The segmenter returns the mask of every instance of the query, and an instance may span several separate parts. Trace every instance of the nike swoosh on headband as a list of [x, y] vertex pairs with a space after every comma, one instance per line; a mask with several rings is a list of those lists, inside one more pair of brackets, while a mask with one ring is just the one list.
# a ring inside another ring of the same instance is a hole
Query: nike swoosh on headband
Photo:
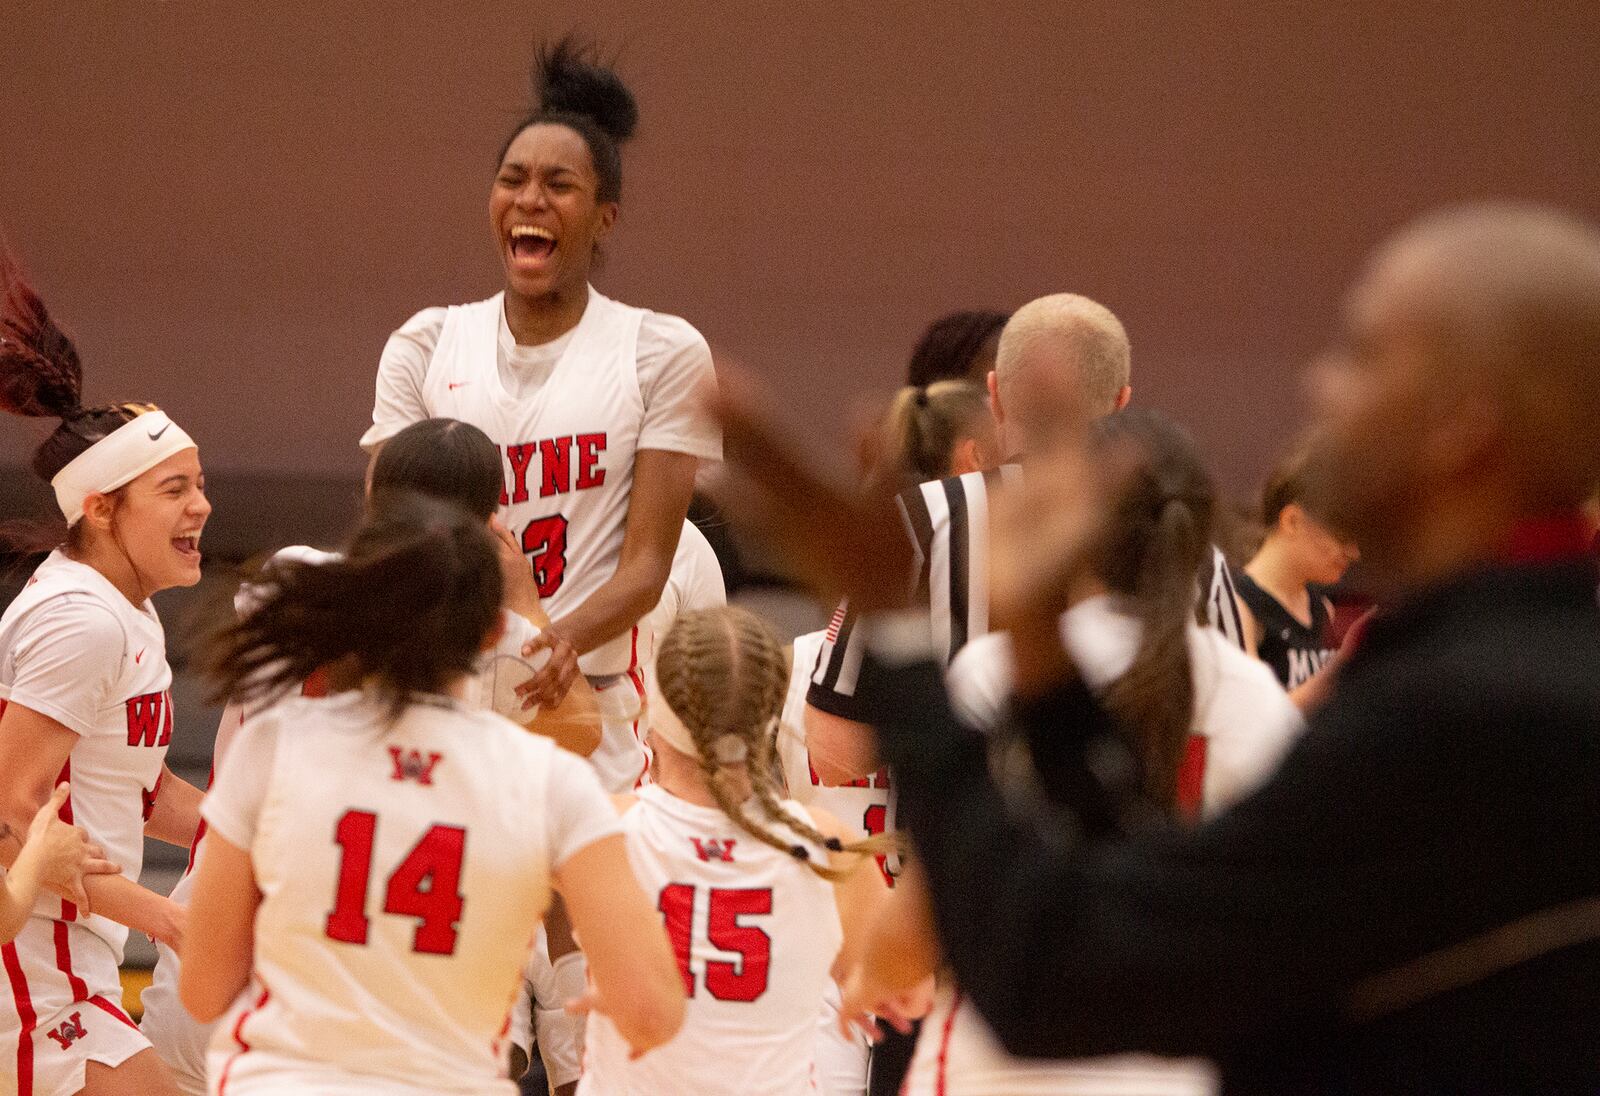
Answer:
[[155, 441], [159, 440], [164, 433], [169, 429], [172, 424], [168, 422], [158, 431], [147, 434], [150, 440]]

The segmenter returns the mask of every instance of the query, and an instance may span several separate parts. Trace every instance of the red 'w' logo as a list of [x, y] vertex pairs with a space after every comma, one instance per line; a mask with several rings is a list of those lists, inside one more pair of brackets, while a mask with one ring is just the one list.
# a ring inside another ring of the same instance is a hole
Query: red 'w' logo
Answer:
[[710, 861], [733, 862], [733, 849], [736, 843], [735, 838], [724, 841], [720, 839], [708, 838], [703, 840], [699, 838], [690, 838], [699, 858], [703, 861]]
[[131, 698], [126, 701], [128, 734], [127, 743], [130, 747], [144, 746], [148, 747], [169, 746], [173, 724], [170, 702], [166, 693], [152, 693]]
[[397, 781], [414, 780], [424, 786], [432, 786], [431, 774], [438, 762], [442, 759], [442, 754], [435, 752], [429, 752], [425, 759], [420, 750], [405, 750], [397, 746], [390, 746], [388, 750], [393, 762], [392, 780]]
[[87, 1033], [81, 1022], [81, 1013], [74, 1012], [54, 1030], [47, 1032], [48, 1037], [55, 1041], [64, 1050], [68, 1049], [77, 1039], [84, 1037]]

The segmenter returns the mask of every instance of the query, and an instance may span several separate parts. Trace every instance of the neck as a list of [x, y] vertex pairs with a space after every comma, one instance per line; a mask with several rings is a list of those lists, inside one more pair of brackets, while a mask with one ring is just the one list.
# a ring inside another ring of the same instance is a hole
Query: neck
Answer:
[[1253, 580], [1303, 621], [1310, 616], [1310, 596], [1306, 581], [1277, 538], [1269, 535], [1255, 556], [1244, 570]]
[[[664, 747], [658, 743], [655, 747], [657, 765], [655, 782], [673, 796], [695, 805], [719, 810], [721, 805], [709, 788], [705, 775], [695, 760], [686, 757], [670, 747]], [[751, 793], [748, 778], [740, 769], [728, 769], [728, 774], [733, 778], [734, 798], [742, 803]]]
[[525, 296], [509, 287], [504, 295], [504, 311], [507, 325], [518, 345], [540, 345], [560, 337], [577, 326], [587, 306], [589, 289], [586, 281], [579, 281], [575, 286], [558, 288], [550, 293], [533, 297]]
[[101, 573], [134, 607], [141, 607], [154, 591], [145, 587], [132, 563], [120, 548], [106, 539], [96, 537], [88, 548], [80, 553], [67, 550], [66, 554], [75, 561], [90, 567]]

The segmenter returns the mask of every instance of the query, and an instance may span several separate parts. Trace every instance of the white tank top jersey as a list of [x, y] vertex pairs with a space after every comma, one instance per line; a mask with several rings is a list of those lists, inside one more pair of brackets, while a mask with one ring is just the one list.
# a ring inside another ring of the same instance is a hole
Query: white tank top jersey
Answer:
[[[71, 781], [71, 793], [61, 817], [82, 827], [129, 879], [137, 879], [142, 869], [145, 823], [153, 809], [174, 726], [170, 697], [171, 671], [165, 657], [164, 632], [151, 602], [135, 607], [99, 572], [56, 551], [50, 554], [0, 618], [0, 708], [12, 702], [60, 722], [79, 736], [59, 779]], [[82, 924], [107, 943], [120, 963], [128, 929], [101, 916], [83, 917], [72, 903], [41, 895], [32, 915]]]
[[[374, 424], [361, 441], [373, 448], [408, 423], [426, 417], [451, 417], [479, 426], [502, 451], [505, 479], [500, 514], [527, 554], [548, 613], [556, 620], [581, 604], [615, 573], [626, 525], [636, 451], [644, 447], [686, 452], [707, 459], [721, 459], [720, 434], [696, 409], [694, 387], [714, 377], [703, 339], [685, 322], [613, 301], [590, 288], [587, 307], [545, 376], [535, 384], [509, 391], [502, 357], [510, 361], [518, 350], [504, 321], [503, 292], [487, 300], [419, 313], [389, 341], [381, 367]], [[579, 659], [585, 674], [622, 674], [638, 665], [634, 636], [625, 632]], [[648, 323], [656, 340], [676, 343], [650, 360], [667, 362], [646, 388], [640, 329]], [[427, 334], [436, 330], [435, 342], [427, 348]]]
[[[894, 822], [890, 775], [885, 767], [872, 775], [841, 786], [823, 786], [811, 762], [805, 739], [805, 708], [811, 679], [827, 641], [827, 633], [821, 631], [799, 635], [793, 642], [789, 683], [778, 732], [777, 753], [790, 796], [802, 804], [817, 807], [872, 836], [891, 831]], [[901, 867], [899, 854], [878, 855], [877, 861], [891, 887]]]
[[[719, 810], [690, 804], [651, 784], [621, 820], [635, 877], [663, 914], [689, 997], [685, 1022], [675, 1039], [632, 1062], [624, 1039], [604, 1015], [590, 1015], [581, 1096], [659, 1096], [668, 1092], [702, 1096], [795, 1096], [815, 1092], [813, 1073], [816, 1022], [831, 980], [830, 969], [843, 940], [832, 884], [788, 853], [766, 846], [738, 827]], [[827, 851], [780, 828], [775, 830], [822, 858]], [[786, 800], [786, 808], [809, 821], [803, 806]]]
[[[1215, 1068], [1199, 1060], [1172, 1060], [1143, 1055], [1120, 1055], [1078, 1060], [1026, 1060], [1008, 1056], [982, 1018], [953, 986], [943, 986], [923, 1027], [904, 1092], [905, 1096], [930, 1096], [945, 1092], [967, 1096], [1032, 1096], [1045, 1093], [1090, 1096], [1210, 1096], [1219, 1089]], [[1242, 797], [1269, 776], [1303, 726], [1304, 721], [1267, 666], [1238, 649], [1219, 630], [1190, 625], [1188, 635], [1196, 695], [1194, 727], [1180, 780], [1180, 799], [1187, 789], [1202, 813], [1214, 813]], [[1140, 632], [1138, 619], [1118, 610], [1112, 597], [1095, 597], [1076, 605], [1061, 618], [1061, 634], [1088, 686], [1100, 692], [1125, 671], [1135, 655]], [[993, 632], [966, 645], [947, 671], [951, 697], [958, 714], [985, 731], [996, 724], [1010, 695], [1012, 675], [1010, 636]]]
[[290, 698], [251, 718], [249, 730], [237, 738], [202, 811], [213, 833], [249, 851], [262, 897], [255, 921], [253, 983], [216, 1027], [208, 1062], [212, 1090], [248, 1094], [252, 1084], [288, 1075], [331, 1084], [365, 1077], [430, 1092], [509, 1094], [515, 1087], [503, 1077], [505, 1029], [519, 974], [549, 898], [551, 870], [583, 847], [617, 831], [615, 812], [581, 759], [489, 712], [473, 712], [447, 697], [417, 697], [391, 725], [386, 708], [362, 693], [321, 699]]

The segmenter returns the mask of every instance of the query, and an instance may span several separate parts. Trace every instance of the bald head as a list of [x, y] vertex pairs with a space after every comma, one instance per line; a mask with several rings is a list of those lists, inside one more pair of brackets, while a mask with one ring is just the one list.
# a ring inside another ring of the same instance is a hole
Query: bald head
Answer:
[[1541, 206], [1500, 203], [1459, 207], [1426, 217], [1404, 230], [1380, 251], [1354, 302], [1410, 329], [1433, 363], [1438, 393], [1448, 398], [1461, 391], [1479, 391], [1497, 408], [1506, 432], [1510, 459], [1515, 462], [1533, 501], [1546, 506], [1574, 505], [1586, 497], [1600, 478], [1600, 230], [1576, 217]]
[[995, 363], [996, 394], [1004, 420], [1013, 434], [1030, 435], [1041, 410], [1029, 407], [1030, 387], [1022, 380], [1040, 370], [1054, 370], [1054, 377], [1070, 385], [1091, 417], [1100, 417], [1119, 409], [1129, 382], [1131, 365], [1130, 344], [1122, 324], [1108, 308], [1084, 296], [1062, 293], [1035, 299], [1014, 312], [1001, 331]]

